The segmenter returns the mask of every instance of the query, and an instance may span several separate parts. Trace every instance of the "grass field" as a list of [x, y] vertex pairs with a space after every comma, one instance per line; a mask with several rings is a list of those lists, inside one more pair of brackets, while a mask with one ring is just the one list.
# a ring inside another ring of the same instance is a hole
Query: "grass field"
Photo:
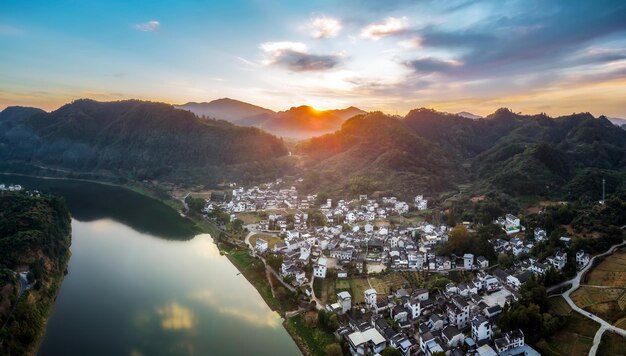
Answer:
[[374, 288], [379, 294], [388, 295], [391, 289], [395, 290], [403, 287], [408, 283], [401, 273], [394, 272], [379, 276], [374, 276], [369, 278], [369, 283], [367, 278], [363, 277], [340, 279], [335, 280], [334, 283], [321, 282], [318, 288], [322, 295], [317, 295], [323, 302], [335, 302], [337, 293], [341, 291], [348, 291], [352, 297], [353, 304], [359, 304], [364, 302], [364, 291], [370, 288]]
[[250, 237], [250, 242], [254, 247], [257, 239], [261, 238], [268, 242], [269, 248], [269, 249], [273, 249], [274, 246], [279, 243], [284, 242], [282, 241], [284, 240], [277, 236], [264, 234], [256, 234]]
[[235, 214], [237, 218], [243, 221], [245, 225], [251, 224], [255, 224], [261, 221], [261, 219], [258, 214], [258, 213], [247, 212], [245, 213], [239, 213]]
[[606, 331], [603, 335], [598, 350], [597, 355], [613, 355], [626, 356], [626, 338], [612, 332]]
[[572, 311], [564, 300], [560, 297], [550, 298], [550, 313], [567, 317], [567, 321], [564, 327], [547, 339], [543, 339], [538, 342], [536, 346], [542, 355], [586, 355], [593, 344], [593, 338], [599, 327], [597, 323], [579, 314]]
[[620, 287], [626, 287], [626, 249], [620, 249], [615, 253], [607, 257], [589, 272], [586, 277], [586, 284], [593, 285], [611, 286]]
[[561, 297], [553, 297], [549, 299], [550, 308], [550, 312], [554, 314], [554, 315], [565, 316], [569, 316], [572, 312], [572, 310], [565, 300]]
[[308, 327], [302, 315], [297, 315], [288, 319], [285, 325], [290, 334], [295, 335], [304, 346], [309, 350], [311, 355], [322, 356], [326, 355], [325, 348], [331, 344], [337, 342], [333, 334], [327, 332], [318, 327]]

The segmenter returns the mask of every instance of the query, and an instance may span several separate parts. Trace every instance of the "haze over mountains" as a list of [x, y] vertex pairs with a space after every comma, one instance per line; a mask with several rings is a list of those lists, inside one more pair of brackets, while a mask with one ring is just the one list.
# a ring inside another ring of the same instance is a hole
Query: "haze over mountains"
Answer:
[[91, 173], [143, 180], [148, 179], [190, 184], [196, 183], [214, 184], [224, 179], [244, 179], [260, 176], [269, 179], [275, 176], [279, 158], [287, 155], [288, 151], [280, 139], [256, 128], [237, 126], [225, 121], [201, 119], [189, 112], [179, 110], [168, 104], [131, 100], [115, 102], [99, 102], [84, 99], [75, 101], [49, 113], [37, 109], [24, 107], [9, 107], [0, 113], [0, 161], [4, 167], [13, 163], [48, 166], [79, 173]]
[[210, 102], [198, 103], [191, 102], [177, 107], [194, 113], [199, 116], [225, 120], [240, 125], [258, 127], [280, 136], [300, 139], [308, 138], [337, 130], [344, 121], [354, 116], [367, 113], [362, 110], [352, 106], [344, 109], [334, 110], [317, 110], [309, 106], [293, 107], [285, 111], [277, 112], [251, 104], [228, 98], [222, 98]]
[[[91, 100], [78, 100], [49, 113], [35, 108], [9, 107], [0, 113], [0, 166], [10, 172], [23, 165], [30, 167], [46, 166], [80, 174], [86, 173], [135, 180], [155, 180], [177, 184], [214, 186], [224, 181], [261, 182], [287, 175], [305, 176], [303, 191], [326, 191], [338, 197], [359, 194], [393, 194], [404, 197], [426, 191], [433, 193], [454, 191], [461, 189], [478, 194], [494, 190], [514, 196], [534, 195], [552, 197], [596, 199], [600, 180], [606, 178], [608, 191], [626, 192], [626, 132], [603, 117], [597, 118], [585, 113], [553, 118], [543, 115], [520, 115], [503, 108], [483, 118], [469, 113], [449, 114], [427, 109], [415, 109], [404, 117], [387, 115], [380, 112], [365, 113], [354, 107], [341, 110], [318, 111], [308, 106], [295, 107], [278, 113], [229, 98], [195, 106], [207, 109], [203, 115], [219, 113], [241, 124], [263, 127], [243, 127], [224, 120], [201, 117], [167, 104], [131, 100], [116, 102], [98, 102]], [[297, 154], [292, 156], [283, 140], [264, 131], [306, 137], [291, 149]], [[311, 138], [307, 138], [318, 132], [330, 132]]]

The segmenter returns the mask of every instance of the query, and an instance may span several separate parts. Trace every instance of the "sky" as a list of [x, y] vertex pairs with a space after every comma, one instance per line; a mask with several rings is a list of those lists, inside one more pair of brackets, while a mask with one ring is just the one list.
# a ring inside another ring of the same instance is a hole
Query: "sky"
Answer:
[[0, 109], [10, 105], [35, 106], [51, 111], [74, 99], [85, 98], [107, 101], [133, 98], [178, 104], [230, 97], [276, 110], [307, 104], [319, 109], [341, 108], [353, 105], [366, 110], [380, 110], [393, 114], [404, 114], [413, 108], [426, 107], [449, 112], [467, 111], [484, 116], [503, 106], [522, 113], [544, 112], [554, 116], [581, 112], [626, 118], [626, 1], [528, 0], [442, 1], [434, 0], [306, 1], [236, 0], [222, 1], [74, 0], [3, 0], [0, 12]]

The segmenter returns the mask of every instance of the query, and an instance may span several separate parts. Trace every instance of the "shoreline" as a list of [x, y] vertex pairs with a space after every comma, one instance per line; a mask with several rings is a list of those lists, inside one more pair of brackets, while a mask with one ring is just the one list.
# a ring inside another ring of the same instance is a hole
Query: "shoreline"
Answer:
[[[221, 230], [211, 222], [203, 219], [201, 220], [191, 215], [185, 215], [185, 218], [191, 220], [200, 232], [210, 234], [214, 244], [217, 246], [220, 252], [224, 252], [230, 263], [243, 275], [246, 280], [257, 292], [261, 297], [268, 308], [278, 314], [282, 320], [281, 324], [287, 333], [294, 342], [302, 354], [308, 356], [312, 354], [306, 347], [300, 336], [293, 333], [288, 326], [289, 319], [281, 311], [274, 309], [268, 299], [251, 280], [244, 269], [230, 257], [230, 252], [223, 250], [221, 246], [224, 242], [219, 242], [212, 234]], [[91, 179], [66, 177], [60, 176], [44, 176], [32, 174], [5, 172], [0, 172], [0, 176], [6, 176], [10, 175], [50, 180], [61, 180], [78, 181], [117, 187], [125, 189], [145, 196], [161, 202], [173, 209], [174, 209], [170, 202], [181, 203], [171, 195], [169, 201], [154, 195], [144, 189], [134, 189], [127, 185]], [[36, 347], [31, 355], [35, 355], [44, 339], [46, 332], [44, 327], [40, 340], [36, 343]], [[53, 311], [55, 302], [61, 287], [60, 283], [56, 292], [52, 307], [46, 320], [45, 326], [49, 317]], [[137, 182], [132, 182], [142, 187], [143, 185]], [[212, 228], [207, 228], [204, 224], [209, 224]]]

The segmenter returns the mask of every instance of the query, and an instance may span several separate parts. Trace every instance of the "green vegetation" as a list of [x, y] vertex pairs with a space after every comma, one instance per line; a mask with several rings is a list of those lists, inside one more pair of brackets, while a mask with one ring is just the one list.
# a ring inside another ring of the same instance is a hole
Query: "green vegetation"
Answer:
[[312, 311], [302, 315], [297, 315], [288, 319], [286, 322], [285, 326], [291, 335], [294, 335], [299, 345], [303, 346], [313, 355], [317, 355], [322, 356], [326, 355], [327, 348], [331, 345], [335, 344], [337, 341], [332, 332], [327, 330], [319, 322], [319, 318], [318, 313]]
[[[545, 335], [535, 344], [542, 355], [563, 355], [563, 356], [588, 354], [593, 343], [593, 339], [599, 327], [597, 323], [573, 311], [561, 296], [550, 298], [548, 312], [561, 320], [562, 326], [555, 332], [549, 335]], [[597, 353], [601, 355], [610, 354], [612, 353]]]
[[138, 181], [155, 180], [180, 184], [213, 186], [226, 179], [230, 180], [236, 177], [238, 181], [265, 181], [285, 172], [291, 166], [288, 161], [279, 158], [287, 155], [288, 151], [281, 140], [256, 128], [239, 127], [224, 121], [204, 120], [187, 111], [176, 109], [171, 105], [133, 100], [103, 103], [90, 100], [77, 100], [50, 113], [46, 113], [28, 108], [13, 108], [9, 111], [0, 113], [0, 160], [4, 162], [35, 163], [76, 172], [92, 173]]
[[603, 335], [597, 353], [599, 355], [605, 355], [626, 356], [626, 348], [623, 347], [626, 343], [626, 338], [613, 332], [607, 331]]
[[[394, 194], [401, 197], [410, 197], [419, 192], [443, 192], [458, 189], [466, 184], [470, 197], [496, 191], [515, 197], [556, 197], [574, 200], [593, 201], [599, 199], [601, 191], [601, 178], [607, 178], [607, 193], [619, 196], [626, 195], [626, 132], [615, 126], [603, 117], [597, 119], [586, 113], [552, 119], [543, 114], [531, 116], [516, 114], [506, 109], [500, 109], [485, 119], [474, 120], [426, 109], [415, 109], [403, 118], [391, 117], [378, 112], [356, 117], [346, 121], [339, 132], [314, 138], [298, 145], [297, 151], [305, 156], [309, 175], [304, 178], [317, 183], [317, 187], [308, 182], [303, 188], [313, 189], [323, 187], [330, 195], [376, 194]], [[486, 205], [483, 210], [488, 214], [478, 218], [484, 222], [505, 205]]]
[[[0, 332], [0, 353], [10, 355], [31, 354], [42, 333], [47, 318], [52, 308], [55, 297], [64, 275], [70, 255], [70, 215], [63, 201], [55, 197], [34, 197], [20, 193], [0, 194], [0, 275], [2, 284], [0, 289], [0, 326], [5, 325]], [[32, 288], [24, 292], [20, 298], [16, 301], [17, 291], [16, 279], [11, 273], [25, 268], [29, 270], [28, 281], [34, 284]]]
[[274, 286], [275, 290], [272, 292], [272, 287], [269, 283], [265, 267], [261, 260], [250, 255], [248, 249], [221, 246], [222, 251], [227, 252], [227, 257], [238, 269], [245, 277], [257, 290], [271, 309], [283, 314], [288, 311], [295, 309], [297, 304], [297, 298], [296, 294], [289, 291], [277, 282]]

